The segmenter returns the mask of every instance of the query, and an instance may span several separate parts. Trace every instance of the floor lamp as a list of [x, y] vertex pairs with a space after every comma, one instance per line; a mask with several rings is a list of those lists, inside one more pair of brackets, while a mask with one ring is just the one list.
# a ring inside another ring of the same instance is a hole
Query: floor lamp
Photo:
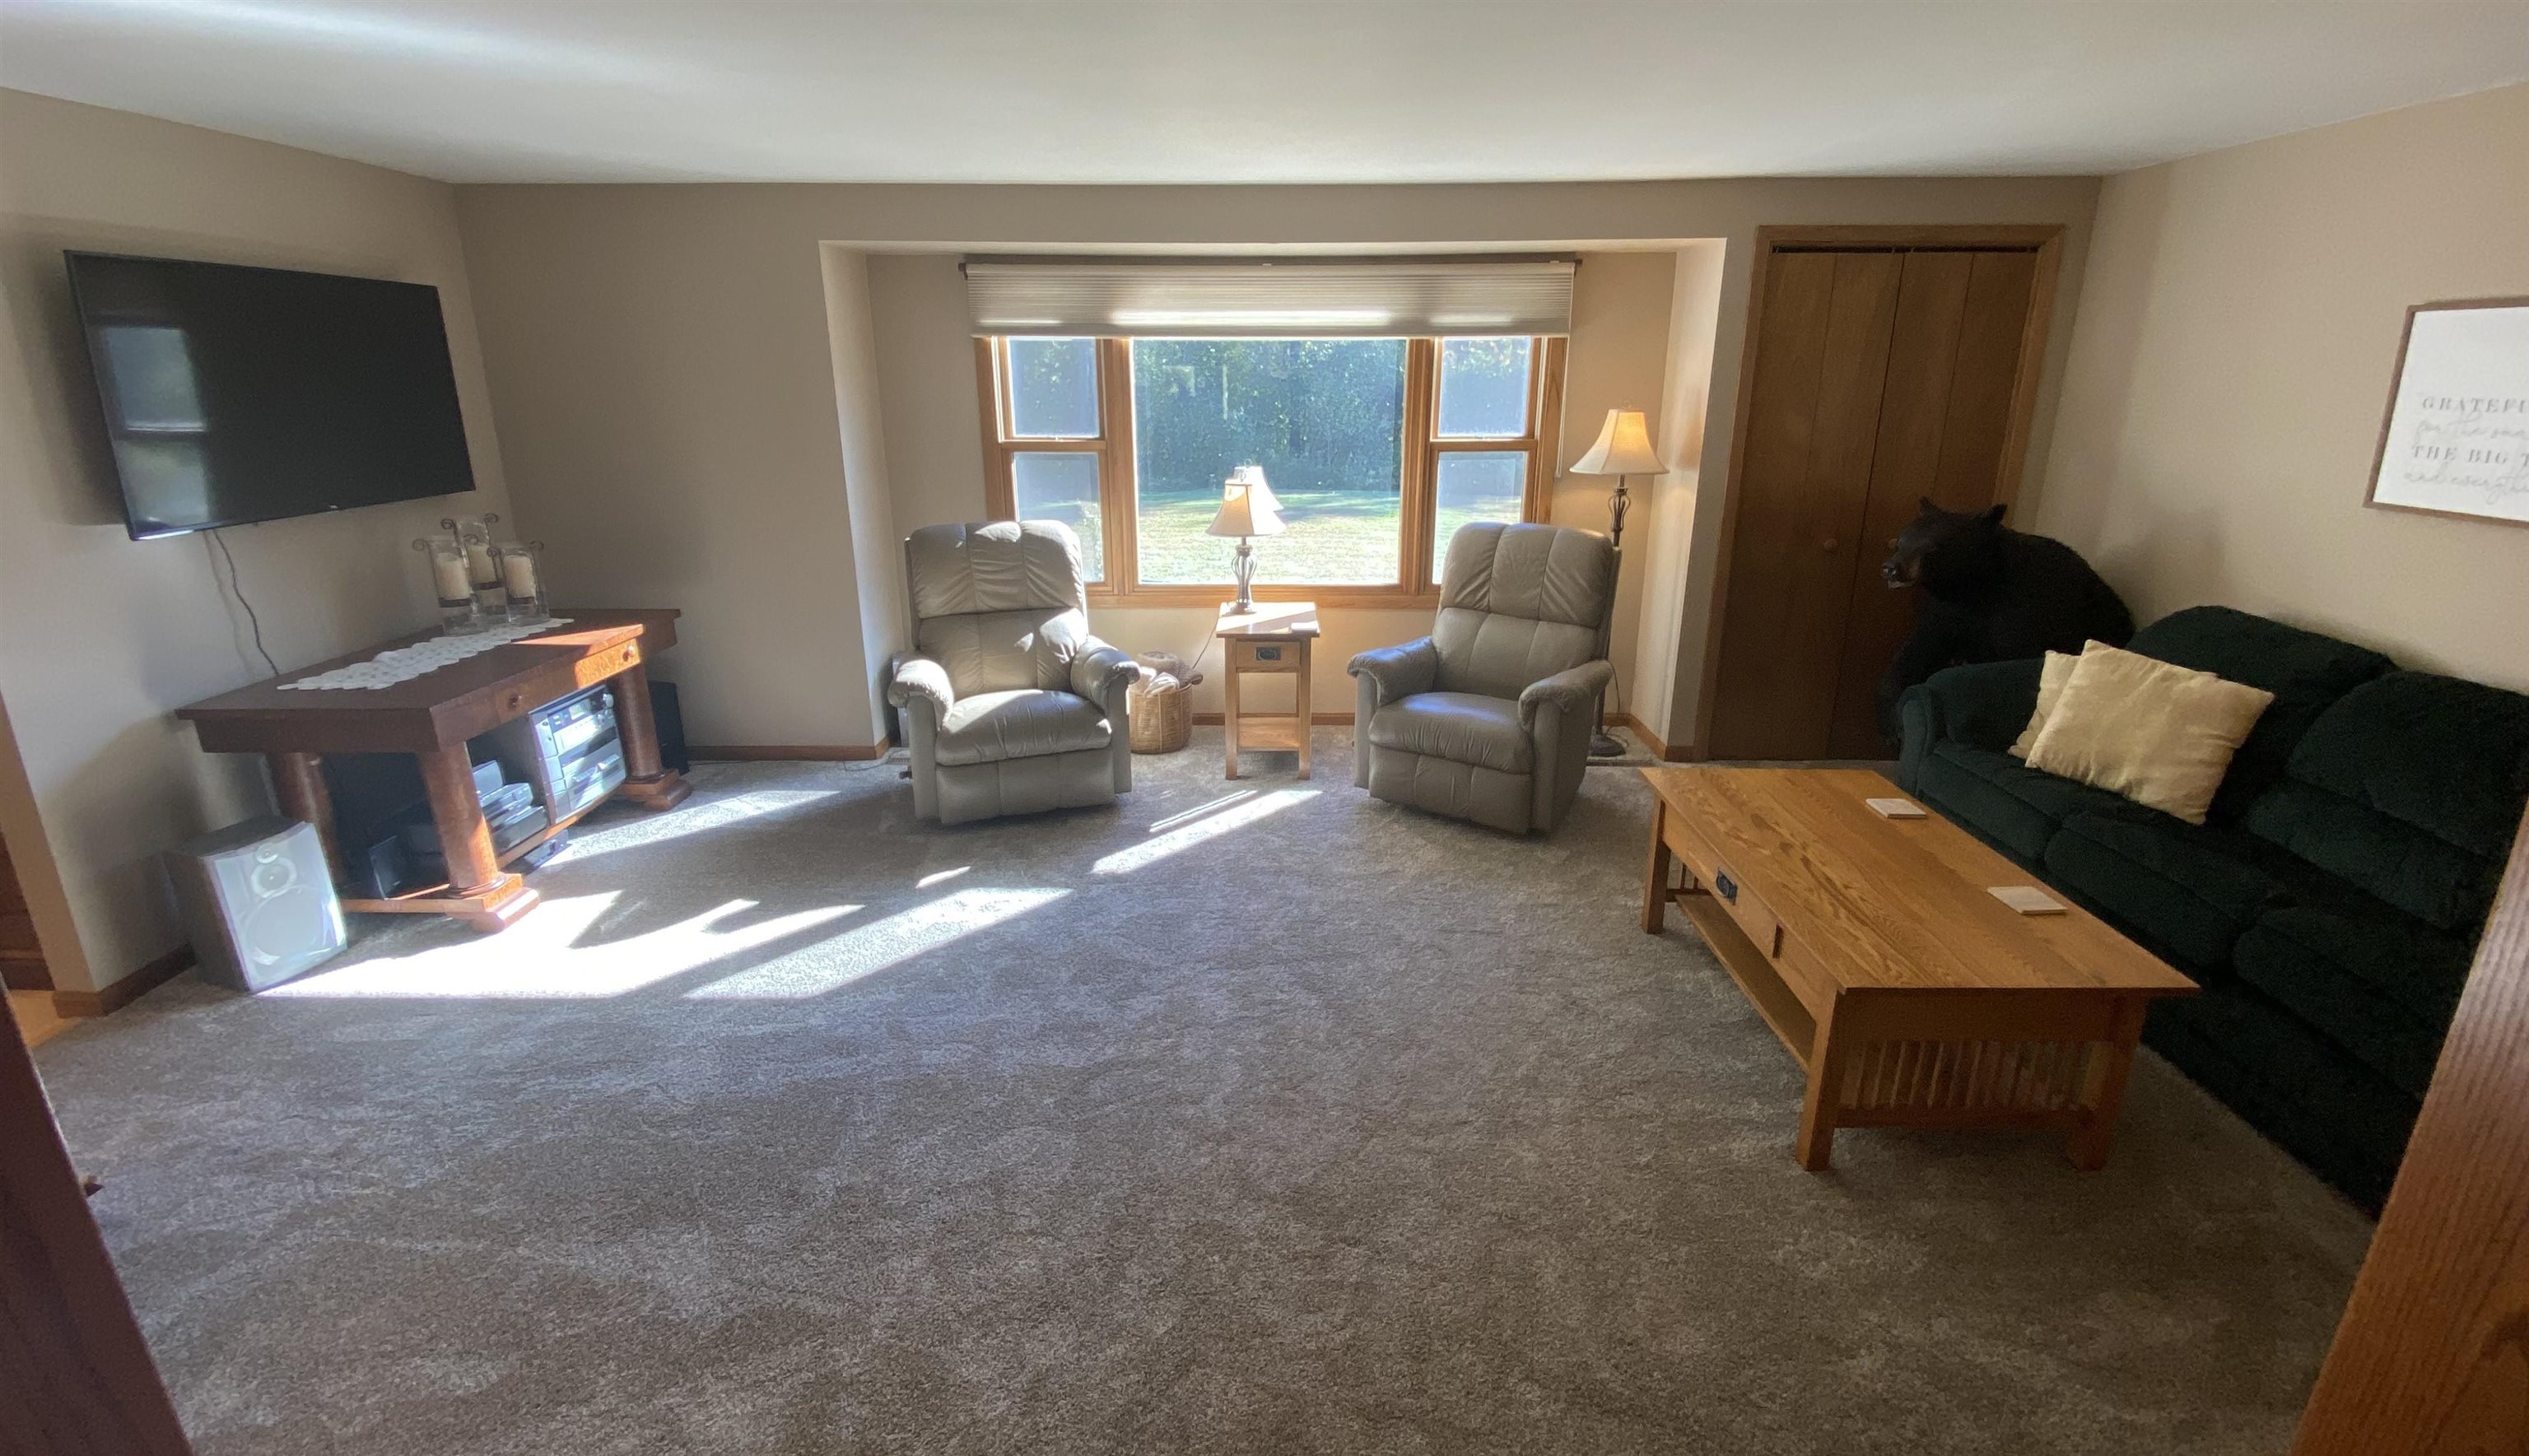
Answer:
[[[1602, 430], [1592, 447], [1570, 467], [1569, 473], [1617, 476], [1610, 500], [1610, 534], [1620, 576], [1623, 529], [1630, 505], [1629, 486], [1631, 474], [1658, 475], [1667, 470], [1648, 441], [1644, 412], [1618, 408], [1609, 410]], [[1591, 758], [1619, 758], [1626, 750], [1606, 729], [1603, 692], [1597, 706], [1596, 728], [1588, 747]], [[1611, 589], [1610, 611], [1599, 636], [1600, 657], [1607, 656], [1612, 633], [1613, 594]]]

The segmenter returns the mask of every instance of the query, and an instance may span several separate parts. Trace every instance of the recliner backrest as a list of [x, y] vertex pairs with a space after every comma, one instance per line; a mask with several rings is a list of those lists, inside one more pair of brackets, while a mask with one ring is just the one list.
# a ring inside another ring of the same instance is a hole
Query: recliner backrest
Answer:
[[1513, 698], [1540, 679], [1596, 659], [1613, 597], [1616, 562], [1611, 541], [1594, 533], [1553, 525], [1478, 522], [1460, 528], [1449, 543], [1433, 638], [1439, 657], [1436, 689]]
[[1084, 577], [1077, 539], [1066, 525], [1053, 521], [995, 522], [919, 527], [905, 539], [906, 570], [918, 650], [942, 663], [959, 695], [1018, 689], [1068, 689], [1071, 660], [1088, 634]]

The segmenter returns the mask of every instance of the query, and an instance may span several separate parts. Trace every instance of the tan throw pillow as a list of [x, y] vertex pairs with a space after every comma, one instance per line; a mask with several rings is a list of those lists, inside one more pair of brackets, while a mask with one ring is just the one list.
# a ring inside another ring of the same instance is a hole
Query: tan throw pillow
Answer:
[[[2053, 710], [2065, 683], [2078, 659], [2074, 655], [2048, 650], [2044, 655], [2039, 685], [2031, 718], [2020, 735], [2007, 750], [2011, 756], [2025, 759]], [[2101, 647], [2105, 645], [2092, 642], [2088, 647]]]
[[2268, 692], [2126, 651], [2094, 645], [2077, 659], [2027, 756], [2028, 766], [2112, 791], [2193, 824], [2201, 824], [2235, 751], [2274, 697]]

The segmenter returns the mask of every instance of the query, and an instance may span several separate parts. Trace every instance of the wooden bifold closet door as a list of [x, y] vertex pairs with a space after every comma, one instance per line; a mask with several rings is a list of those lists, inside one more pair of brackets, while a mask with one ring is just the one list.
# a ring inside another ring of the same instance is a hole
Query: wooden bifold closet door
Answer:
[[1835, 245], [1773, 242], [1762, 259], [1748, 361], [1706, 758], [1884, 758], [1892, 751], [1876, 728], [1876, 686], [1912, 625], [1914, 592], [1887, 590], [1878, 574], [1890, 541], [1928, 497], [1949, 511], [1970, 511], [2009, 500], [2016, 489], [2052, 259], [2052, 238], [2008, 245], [1923, 244]]

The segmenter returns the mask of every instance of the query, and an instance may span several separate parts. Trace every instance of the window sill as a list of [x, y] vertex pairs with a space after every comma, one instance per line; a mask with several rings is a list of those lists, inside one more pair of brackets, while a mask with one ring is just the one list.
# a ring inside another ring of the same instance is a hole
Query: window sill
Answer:
[[[1437, 611], [1439, 592], [1417, 593], [1401, 588], [1348, 586], [1304, 587], [1280, 586], [1257, 589], [1253, 595], [1260, 602], [1311, 602], [1322, 610]], [[1091, 586], [1087, 593], [1092, 610], [1218, 608], [1235, 598], [1234, 584], [1215, 586], [1177, 586], [1144, 587], [1121, 591]]]

